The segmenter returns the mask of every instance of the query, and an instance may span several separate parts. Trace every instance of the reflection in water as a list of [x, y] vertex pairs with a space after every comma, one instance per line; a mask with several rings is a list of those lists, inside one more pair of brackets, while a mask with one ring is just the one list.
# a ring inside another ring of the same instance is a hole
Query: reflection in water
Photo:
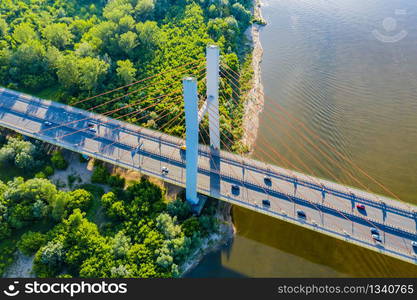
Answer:
[[[261, 35], [264, 52], [262, 75], [266, 95], [264, 111], [261, 115], [259, 133], [254, 156], [262, 160], [272, 161], [264, 152], [273, 153], [270, 144], [291, 162], [271, 161], [276, 164], [365, 189], [387, 194], [380, 187], [356, 169], [319, 143], [317, 139], [322, 139], [373, 177], [384, 184], [404, 201], [417, 204], [416, 190], [417, 184], [417, 100], [417, 29], [415, 25], [417, 6], [412, 0], [267, 0], [263, 11], [268, 23]], [[235, 207], [233, 213], [238, 233], [233, 243], [225, 249], [208, 257], [189, 276], [215, 276], [322, 277], [356, 276], [361, 277], [417, 277], [417, 267], [281, 221]], [[307, 132], [288, 120], [288, 114], [279, 109], [279, 105], [302, 121], [312, 132]], [[314, 147], [299, 136], [302, 131], [321, 148]], [[390, 38], [403, 31], [407, 32], [393, 42]], [[352, 177], [357, 179], [364, 184], [360, 185]]]

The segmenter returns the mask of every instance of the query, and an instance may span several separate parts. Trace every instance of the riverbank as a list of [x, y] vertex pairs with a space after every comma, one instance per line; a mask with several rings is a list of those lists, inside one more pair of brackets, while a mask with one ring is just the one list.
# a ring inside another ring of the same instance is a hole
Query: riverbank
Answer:
[[218, 251], [221, 248], [231, 242], [235, 234], [235, 228], [234, 228], [231, 216], [231, 210], [232, 206], [228, 203], [219, 201], [219, 205], [217, 211], [217, 213], [215, 217], [218, 222], [219, 226], [218, 232], [212, 234], [207, 238], [202, 241], [201, 247], [191, 254], [189, 258], [181, 267], [181, 277], [183, 277], [200, 263], [203, 258], [210, 253]]
[[253, 15], [255, 20], [259, 20], [253, 23], [251, 27], [247, 30], [246, 35], [251, 44], [252, 49], [251, 66], [253, 71], [253, 75], [251, 81], [251, 88], [245, 97], [243, 124], [244, 134], [243, 132], [242, 142], [249, 150], [250, 154], [253, 150], [254, 144], [256, 140], [259, 126], [259, 116], [263, 109], [264, 105], [264, 99], [263, 86], [261, 76], [261, 66], [263, 55], [263, 50], [260, 38], [260, 29], [264, 26], [265, 22], [263, 18], [261, 9], [262, 5], [261, 0], [254, 0]]
[[[254, 6], [252, 10], [254, 22], [247, 30], [245, 34], [252, 50], [251, 61], [251, 66], [253, 74], [250, 84], [251, 88], [244, 97], [244, 110], [243, 125], [244, 133], [241, 141], [251, 152], [255, 142], [259, 125], [259, 115], [263, 108], [264, 104], [263, 87], [261, 77], [261, 65], [263, 54], [263, 50], [260, 39], [260, 29], [264, 26], [265, 22], [262, 15], [261, 6], [261, 0], [254, 0]], [[218, 250], [232, 241], [236, 231], [232, 221], [231, 212], [232, 205], [225, 202], [219, 202], [219, 206], [216, 218], [220, 225], [219, 232], [211, 235], [203, 241], [202, 246], [191, 255], [189, 259], [182, 267], [182, 277], [198, 265], [205, 256], [210, 253]]]

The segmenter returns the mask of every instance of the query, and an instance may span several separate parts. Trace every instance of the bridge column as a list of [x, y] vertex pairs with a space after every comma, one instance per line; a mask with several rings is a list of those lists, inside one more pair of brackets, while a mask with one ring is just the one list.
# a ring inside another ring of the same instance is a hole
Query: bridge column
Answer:
[[198, 157], [198, 105], [197, 82], [195, 78], [188, 77], [183, 79], [183, 91], [185, 106], [186, 128], [186, 200], [194, 205], [198, 204], [197, 189], [197, 179]]
[[219, 63], [220, 51], [218, 46], [212, 45], [208, 45], [206, 51], [207, 76], [206, 74], [207, 82], [207, 110], [209, 114], [209, 123], [210, 145], [213, 148], [219, 150], [220, 148], [220, 142], [219, 119], [219, 99], [218, 101], [219, 93], [218, 91], [219, 87]]

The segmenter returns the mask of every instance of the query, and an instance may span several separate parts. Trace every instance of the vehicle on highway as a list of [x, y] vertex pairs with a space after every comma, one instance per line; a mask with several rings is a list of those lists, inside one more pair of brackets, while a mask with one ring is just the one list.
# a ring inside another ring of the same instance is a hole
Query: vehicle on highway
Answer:
[[167, 167], [163, 166], [161, 169], [161, 173], [164, 174], [164, 175], [169, 173], [169, 169]]
[[270, 207], [270, 201], [266, 199], [263, 199], [262, 202], [263, 206], [266, 207]]
[[382, 241], [379, 235], [377, 234], [372, 234], [372, 236], [373, 240], [377, 242], [382, 243]]
[[240, 187], [237, 185], [233, 185], [232, 184], [231, 189], [232, 194], [237, 195], [238, 195], [240, 191]]
[[297, 215], [300, 219], [301, 218], [305, 219], [306, 217], [306, 213], [302, 210], [297, 210]]
[[93, 128], [95, 124], [91, 122], [89, 122], [88, 121], [87, 126], [91, 128], [92, 126]]
[[412, 241], [411, 243], [412, 247], [417, 248], [417, 242], [416, 241]]
[[91, 126], [88, 130], [93, 133], [96, 133], [97, 132], [95, 128], [91, 128]]
[[370, 228], [370, 231], [372, 235], [376, 235], [379, 236], [379, 232], [378, 229], [374, 228]]
[[184, 144], [180, 146], [180, 150], [185, 151], [186, 149], [186, 145]]
[[49, 126], [53, 125], [52, 124], [52, 123], [48, 121], [44, 121], [44, 125]]
[[269, 186], [273, 183], [272, 182], [271, 177], [267, 176], [265, 176], [264, 179], [264, 183]]
[[365, 210], [365, 205], [361, 204], [356, 204], [356, 208], [359, 210]]

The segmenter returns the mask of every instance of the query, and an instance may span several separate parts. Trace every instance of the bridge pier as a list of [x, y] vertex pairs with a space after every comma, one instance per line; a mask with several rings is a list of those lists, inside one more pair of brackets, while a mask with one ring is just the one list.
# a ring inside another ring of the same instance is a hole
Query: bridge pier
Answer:
[[209, 45], [206, 50], [207, 90], [207, 110], [209, 114], [209, 124], [210, 146], [218, 151], [220, 148], [220, 142], [219, 119], [219, 91], [218, 93], [219, 85], [219, 67], [220, 51], [218, 46], [214, 45]]
[[194, 78], [188, 77], [183, 79], [183, 92], [185, 104], [186, 130], [186, 200], [193, 205], [197, 205], [199, 201], [197, 194], [198, 148], [198, 107], [197, 80]]

